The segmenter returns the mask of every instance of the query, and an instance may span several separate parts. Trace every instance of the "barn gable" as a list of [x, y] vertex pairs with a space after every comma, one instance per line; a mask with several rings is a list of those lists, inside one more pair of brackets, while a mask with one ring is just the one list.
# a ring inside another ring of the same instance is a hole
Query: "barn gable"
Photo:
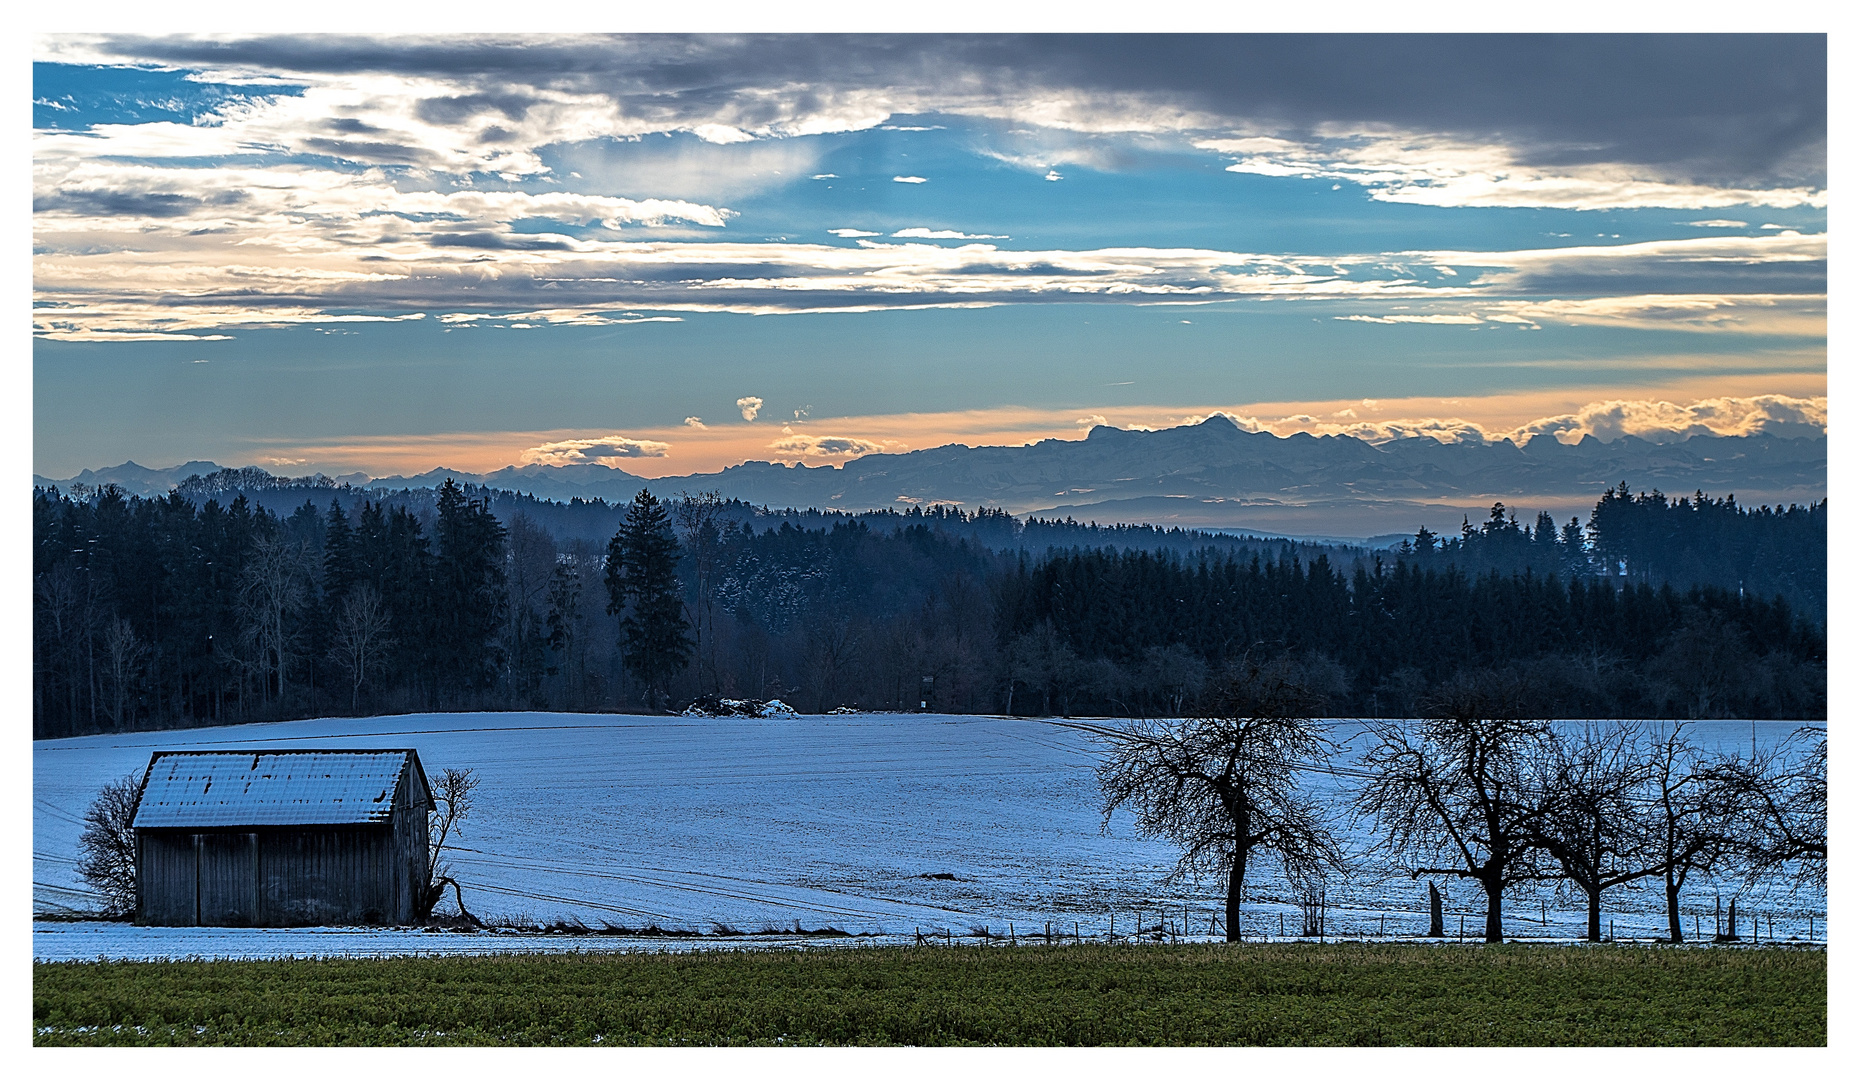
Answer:
[[380, 751], [265, 751], [243, 752], [201, 751], [158, 752], [151, 758], [132, 828], [234, 828], [244, 826], [387, 824], [393, 813], [395, 791], [407, 773], [413, 778], [412, 802], [432, 810], [432, 798], [415, 750]]

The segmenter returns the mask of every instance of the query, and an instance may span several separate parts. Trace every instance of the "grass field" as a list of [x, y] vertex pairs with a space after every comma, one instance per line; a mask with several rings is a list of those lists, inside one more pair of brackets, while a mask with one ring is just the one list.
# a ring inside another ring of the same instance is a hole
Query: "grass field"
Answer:
[[889, 1044], [1112, 1045], [1826, 1045], [1826, 953], [1820, 950], [1604, 947], [1300, 944], [1215, 946], [939, 947], [581, 956], [63, 963], [34, 965], [34, 1042], [38, 1045], [173, 1044], [212, 1045], [798, 1045]]

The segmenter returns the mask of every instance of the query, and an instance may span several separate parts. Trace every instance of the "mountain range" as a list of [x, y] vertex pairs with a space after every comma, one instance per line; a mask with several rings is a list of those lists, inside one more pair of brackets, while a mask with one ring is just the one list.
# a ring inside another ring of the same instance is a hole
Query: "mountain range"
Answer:
[[[599, 464], [509, 467], [481, 475], [440, 468], [414, 476], [371, 477], [360, 472], [328, 479], [374, 490], [438, 486], [445, 478], [562, 501], [577, 497], [623, 503], [644, 486], [660, 497], [704, 490], [770, 507], [858, 510], [940, 504], [999, 507], [1017, 514], [1304, 536], [1361, 537], [1416, 529], [1456, 530], [1464, 516], [1480, 521], [1495, 500], [1524, 511], [1584, 515], [1603, 491], [1625, 481], [1631, 490], [1736, 495], [1743, 504], [1803, 502], [1826, 498], [1826, 438], [1697, 435], [1665, 444], [1627, 436], [1604, 442], [1590, 435], [1571, 445], [1541, 434], [1525, 442], [1444, 443], [1424, 436], [1374, 444], [1349, 436], [1249, 432], [1218, 415], [1198, 424], [1151, 431], [1095, 426], [1083, 440], [1049, 439], [1022, 446], [945, 446], [896, 454], [871, 454], [840, 465], [808, 466], [752, 461], [713, 472], [647, 479]], [[170, 469], [151, 469], [133, 463], [81, 473], [58, 486], [116, 484], [137, 495], [161, 495], [189, 477], [219, 470], [213, 462], [193, 461]]]

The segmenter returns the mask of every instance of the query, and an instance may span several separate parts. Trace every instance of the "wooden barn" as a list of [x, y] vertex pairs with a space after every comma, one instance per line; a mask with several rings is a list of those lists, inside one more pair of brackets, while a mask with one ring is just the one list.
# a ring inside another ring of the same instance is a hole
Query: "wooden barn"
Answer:
[[321, 750], [165, 751], [152, 755], [133, 822], [137, 847], [138, 922], [145, 925], [280, 926], [411, 923], [428, 874], [428, 816], [435, 804], [415, 750]]

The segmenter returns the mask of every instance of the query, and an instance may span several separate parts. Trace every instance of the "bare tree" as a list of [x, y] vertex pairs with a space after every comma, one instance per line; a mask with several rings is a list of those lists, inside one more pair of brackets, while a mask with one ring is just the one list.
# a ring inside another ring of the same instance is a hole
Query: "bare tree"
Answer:
[[437, 809], [429, 824], [429, 878], [417, 912], [421, 918], [429, 917], [442, 898], [447, 884], [452, 886], [461, 917], [474, 925], [483, 925], [464, 905], [460, 886], [443, 856], [448, 844], [454, 840], [473, 810], [473, 794], [480, 781], [472, 769], [446, 768], [430, 786]]
[[131, 826], [139, 800], [142, 776], [132, 773], [104, 785], [85, 813], [85, 827], [79, 838], [80, 855], [77, 866], [80, 877], [103, 898], [105, 915], [120, 916], [135, 912], [138, 900], [135, 834]]
[[341, 603], [333, 628], [331, 658], [346, 674], [351, 686], [351, 712], [358, 710], [360, 689], [366, 684], [371, 672], [382, 664], [394, 642], [387, 634], [391, 620], [374, 588], [362, 582], [350, 590]]
[[1207, 663], [1178, 642], [1167, 647], [1151, 646], [1144, 654], [1140, 675], [1143, 684], [1162, 704], [1165, 715], [1180, 716], [1188, 704], [1198, 697], [1207, 682]]
[[1740, 836], [1747, 878], [1751, 881], [1785, 871], [1792, 886], [1827, 890], [1827, 743], [1825, 730], [1801, 727], [1780, 746], [1745, 758], [1731, 758], [1720, 767], [1720, 774], [1738, 801]]
[[1739, 848], [1735, 784], [1728, 784], [1724, 763], [1715, 763], [1687, 739], [1685, 723], [1675, 723], [1653, 745], [1643, 792], [1650, 806], [1650, 847], [1663, 878], [1668, 924], [1668, 940], [1676, 945], [1684, 940], [1680, 916], [1680, 894], [1691, 872], [1709, 873], [1730, 859]]
[[1043, 620], [1030, 630], [1015, 637], [1007, 649], [1008, 689], [1008, 712], [1012, 714], [1012, 703], [1016, 685], [1023, 683], [1038, 690], [1041, 696], [1040, 715], [1053, 716], [1053, 699], [1057, 696], [1061, 703], [1061, 713], [1066, 712], [1065, 702], [1067, 691], [1079, 668], [1078, 659], [1071, 648], [1056, 631], [1050, 621]]
[[257, 669], [274, 679], [280, 697], [286, 688], [287, 668], [297, 639], [292, 622], [308, 601], [309, 589], [308, 556], [302, 548], [275, 537], [263, 537], [255, 541], [240, 574], [238, 598], [242, 621], [242, 641], [251, 652]]
[[505, 567], [507, 611], [503, 627], [508, 683], [513, 692], [530, 698], [542, 682], [547, 664], [548, 633], [546, 604], [552, 576], [557, 568], [557, 552], [554, 537], [525, 514], [516, 513], [506, 523]]
[[815, 702], [815, 712], [825, 713], [838, 690], [846, 670], [851, 666], [860, 649], [860, 635], [848, 617], [824, 611], [819, 620], [810, 624], [806, 629], [805, 676]]
[[[679, 501], [672, 506], [672, 514], [680, 539], [692, 561], [693, 589], [685, 606], [689, 622], [694, 631], [699, 692], [718, 692], [717, 638], [715, 625], [716, 585], [721, 568], [723, 503], [719, 491], [696, 493], [680, 492]], [[709, 674], [709, 684], [704, 680], [707, 669]]]
[[122, 730], [133, 694], [149, 652], [148, 647], [139, 640], [128, 619], [118, 618], [112, 620], [104, 636], [105, 672], [110, 686], [111, 716], [112, 728]]
[[1118, 729], [1097, 729], [1110, 751], [1097, 771], [1106, 826], [1113, 811], [1123, 806], [1135, 812], [1139, 834], [1169, 840], [1183, 851], [1171, 879], [1217, 872], [1226, 876], [1225, 929], [1227, 941], [1239, 940], [1239, 905], [1249, 864], [1257, 851], [1275, 855], [1286, 878], [1296, 886], [1318, 881], [1326, 867], [1343, 869], [1343, 852], [1319, 803], [1302, 789], [1299, 772], [1325, 759], [1333, 750], [1313, 716], [1321, 700], [1307, 687], [1295, 666], [1284, 659], [1267, 664], [1245, 663], [1213, 693], [1207, 715], [1179, 720], [1138, 720]]
[[1421, 721], [1411, 730], [1398, 721], [1371, 721], [1367, 729], [1376, 742], [1360, 759], [1369, 774], [1356, 797], [1356, 810], [1373, 818], [1382, 837], [1377, 846], [1406, 868], [1412, 878], [1437, 875], [1472, 879], [1482, 887], [1487, 901], [1485, 941], [1502, 941], [1503, 893], [1515, 884], [1546, 878], [1532, 828], [1538, 812], [1539, 786], [1529, 766], [1541, 751], [1548, 729], [1542, 722], [1517, 718], [1527, 699], [1524, 688], [1506, 677], [1488, 675], [1454, 681], [1432, 705], [1439, 716]]
[[1647, 747], [1635, 728], [1624, 725], [1601, 726], [1591, 723], [1570, 734], [1551, 733], [1543, 742], [1536, 770], [1544, 795], [1527, 827], [1534, 840], [1562, 869], [1564, 880], [1584, 895], [1587, 911], [1586, 940], [1600, 942], [1602, 896], [1607, 889], [1661, 873], [1665, 867], [1657, 844], [1658, 830], [1643, 795], [1654, 768]]

